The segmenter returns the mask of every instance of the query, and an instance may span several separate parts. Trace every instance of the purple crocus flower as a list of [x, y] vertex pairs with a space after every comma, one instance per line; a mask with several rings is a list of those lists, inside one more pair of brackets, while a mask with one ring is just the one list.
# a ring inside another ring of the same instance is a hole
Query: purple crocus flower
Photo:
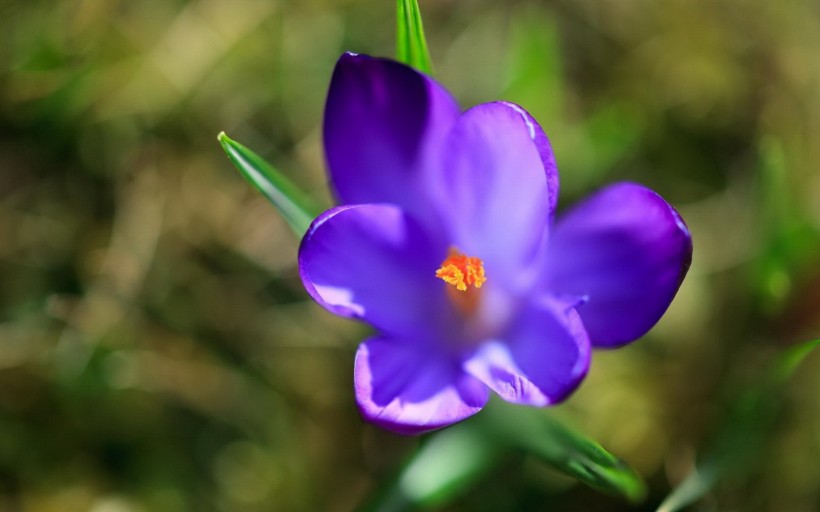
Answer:
[[692, 247], [689, 231], [678, 213], [653, 191], [633, 183], [619, 183], [601, 190], [554, 221], [558, 192], [558, 172], [549, 141], [539, 125], [523, 108], [508, 102], [486, 103], [462, 112], [447, 91], [431, 78], [395, 61], [347, 53], [339, 59], [331, 83], [325, 113], [324, 140], [332, 185], [341, 205], [322, 213], [306, 232], [299, 251], [300, 274], [307, 291], [321, 306], [338, 315], [363, 320], [377, 331], [360, 345], [355, 358], [355, 393], [360, 412], [367, 421], [401, 434], [416, 434], [447, 426], [475, 414], [487, 403], [490, 389], [508, 402], [546, 407], [564, 400], [580, 383], [589, 368], [591, 347], [615, 348], [642, 336], [659, 320], [675, 295], [690, 264]]

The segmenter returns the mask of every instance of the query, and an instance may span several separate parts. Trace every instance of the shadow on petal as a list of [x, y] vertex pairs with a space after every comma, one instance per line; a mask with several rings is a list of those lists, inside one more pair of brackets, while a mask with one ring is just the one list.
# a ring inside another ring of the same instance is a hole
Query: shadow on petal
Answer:
[[577, 312], [572, 308], [557, 300], [550, 299], [539, 305], [531, 305], [504, 336], [504, 340], [490, 340], [482, 344], [464, 364], [465, 369], [486, 384], [503, 399], [509, 402], [537, 406], [548, 406], [562, 401], [578, 387], [588, 371], [591, 354], [589, 340]]

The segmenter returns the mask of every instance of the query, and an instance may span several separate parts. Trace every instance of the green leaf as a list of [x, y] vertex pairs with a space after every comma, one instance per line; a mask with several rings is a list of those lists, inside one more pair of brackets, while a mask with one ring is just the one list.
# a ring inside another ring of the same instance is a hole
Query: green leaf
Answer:
[[820, 339], [798, 345], [788, 350], [775, 360], [769, 371], [758, 379], [759, 384], [743, 393], [731, 401], [731, 409], [725, 425], [721, 429], [714, 443], [705, 453], [698, 464], [682, 482], [673, 490], [661, 504], [656, 512], [675, 512], [695, 502], [709, 492], [720, 479], [750, 467], [755, 467], [754, 460], [766, 442], [767, 435], [779, 411], [780, 398], [783, 388], [800, 363], [820, 344]]
[[423, 30], [422, 21], [417, 0], [397, 0], [397, 59], [423, 72], [432, 74], [432, 64]]
[[391, 486], [364, 509], [370, 512], [396, 512], [415, 509], [419, 507], [433, 507], [443, 505], [450, 501], [461, 492], [466, 490], [493, 467], [502, 455], [501, 447], [486, 437], [486, 433], [477, 422], [467, 421], [432, 435], [407, 462]]
[[296, 234], [301, 237], [308, 229], [313, 219], [318, 215], [319, 211], [306, 196], [290, 181], [276, 169], [255, 153], [243, 145], [229, 138], [225, 133], [220, 132], [218, 139], [230, 160], [243, 176], [276, 207]]
[[620, 495], [633, 502], [640, 502], [646, 493], [645, 485], [639, 476], [621, 460], [608, 452], [598, 443], [565, 425], [542, 409], [518, 406], [498, 401], [487, 412], [484, 419], [490, 430], [495, 433], [496, 438], [501, 439], [513, 448], [534, 456], [556, 469], [584, 483], [600, 490]]
[[477, 484], [481, 477], [489, 473], [503, 457], [514, 453], [531, 455], [560, 471], [598, 489], [621, 495], [634, 502], [641, 500], [646, 492], [642, 479], [619, 459], [602, 448], [599, 444], [564, 425], [541, 409], [509, 404], [500, 400], [493, 400], [483, 411], [473, 418], [430, 436], [404, 466], [395, 480], [363, 509], [372, 512], [395, 512], [444, 505]]

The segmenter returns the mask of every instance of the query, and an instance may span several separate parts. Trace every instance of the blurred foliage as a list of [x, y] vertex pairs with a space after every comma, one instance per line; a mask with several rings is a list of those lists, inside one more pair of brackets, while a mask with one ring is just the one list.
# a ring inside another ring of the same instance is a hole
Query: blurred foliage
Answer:
[[673, 512], [682, 509], [698, 500], [715, 486], [717, 482], [727, 479], [734, 479], [749, 472], [749, 470], [766, 464], [766, 460], [761, 460], [760, 454], [780, 413], [782, 404], [780, 397], [793, 372], [808, 355], [820, 345], [820, 339], [794, 346], [775, 359], [765, 373], [756, 376], [754, 380], [743, 387], [742, 391], [726, 400], [723, 424], [706, 450], [698, 456], [698, 463], [681, 483], [663, 502], [656, 512]]
[[[294, 269], [297, 240], [273, 208], [235, 172], [214, 138], [222, 130], [256, 150], [321, 205], [328, 206], [320, 133], [324, 97], [335, 60], [344, 49], [387, 56], [394, 53], [395, 3], [360, 0], [147, 0], [136, 2], [110, 0], [0, 2], [0, 511], [351, 511], [394, 477], [402, 462], [426, 440], [399, 438], [360, 423], [352, 398], [352, 356], [364, 328], [335, 318], [309, 302]], [[596, 353], [590, 376], [575, 396], [556, 410], [638, 471], [649, 487], [640, 506], [589, 489], [524, 457], [501, 458], [479, 474], [479, 485], [458, 496], [444, 510], [652, 510], [691, 472], [703, 449], [720, 441], [739, 390], [754, 388], [777, 353], [820, 334], [820, 22], [816, 2], [677, 0], [654, 2], [427, 0], [420, 4], [435, 70], [464, 106], [495, 99], [516, 101], [531, 111], [550, 135], [562, 173], [562, 205], [614, 179], [637, 180], [654, 188], [679, 209], [694, 233], [694, 266], [668, 314], [645, 339], [624, 350]], [[820, 510], [820, 359], [814, 350], [776, 396], [778, 413], [756, 412], [768, 430], [756, 463], [730, 480], [719, 481], [693, 510]]]

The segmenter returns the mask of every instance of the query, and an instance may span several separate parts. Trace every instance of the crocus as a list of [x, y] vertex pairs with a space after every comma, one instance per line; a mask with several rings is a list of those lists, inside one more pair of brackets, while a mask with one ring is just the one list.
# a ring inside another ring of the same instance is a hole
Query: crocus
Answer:
[[317, 217], [302, 240], [298, 259], [301, 278], [312, 299], [334, 314], [361, 320], [373, 326], [375, 334], [360, 344], [355, 358], [354, 383], [357, 404], [364, 419], [396, 433], [416, 434], [447, 426], [477, 413], [488, 401], [490, 389], [508, 402], [546, 407], [564, 400], [577, 387], [589, 369], [591, 347], [614, 348], [639, 338], [657, 322], [673, 299], [690, 264], [692, 248], [689, 231], [678, 213], [655, 192], [635, 183], [620, 183], [604, 188], [554, 220], [559, 184], [556, 163], [548, 140], [539, 124], [520, 106], [506, 102], [484, 103], [462, 112], [450, 94], [432, 78], [394, 61], [347, 53], [338, 60], [330, 86], [324, 118], [324, 141], [331, 185], [340, 204]]

